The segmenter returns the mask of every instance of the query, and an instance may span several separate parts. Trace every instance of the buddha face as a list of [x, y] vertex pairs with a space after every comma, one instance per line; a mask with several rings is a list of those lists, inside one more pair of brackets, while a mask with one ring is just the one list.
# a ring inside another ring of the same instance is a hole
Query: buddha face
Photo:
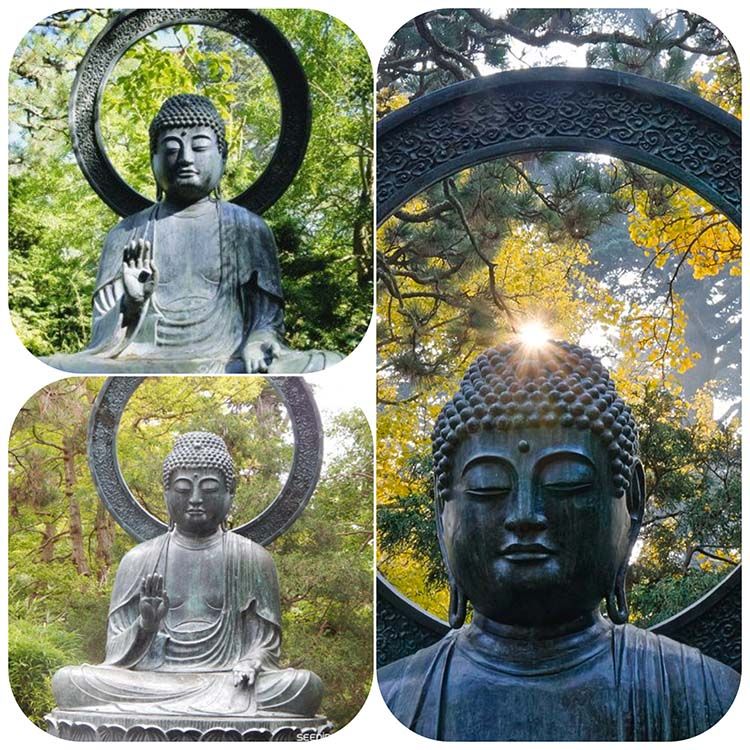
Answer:
[[176, 203], [189, 204], [205, 198], [219, 183], [223, 173], [224, 165], [216, 134], [211, 127], [204, 126], [164, 129], [158, 135], [155, 152], [152, 156], [152, 167], [156, 181], [168, 199]]
[[208, 536], [215, 532], [228, 515], [233, 497], [227, 488], [224, 473], [217, 469], [202, 468], [186, 469], [178, 468], [171, 473], [169, 485], [165, 491], [165, 498], [170, 517], [180, 531], [195, 536]]
[[445, 556], [458, 585], [479, 612], [497, 622], [533, 626], [563, 624], [594, 611], [610, 590], [617, 570], [630, 553], [633, 525], [640, 522], [630, 517], [625, 493], [615, 494], [607, 451], [590, 431], [557, 426], [516, 431], [479, 431], [464, 439], [457, 447], [452, 466], [451, 498], [445, 503], [441, 517]]

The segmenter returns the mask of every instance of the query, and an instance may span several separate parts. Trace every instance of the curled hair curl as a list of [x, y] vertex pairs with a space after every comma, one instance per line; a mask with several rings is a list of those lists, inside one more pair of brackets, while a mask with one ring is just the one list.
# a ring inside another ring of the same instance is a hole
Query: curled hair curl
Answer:
[[235, 469], [233, 461], [222, 438], [212, 433], [198, 431], [185, 433], [177, 438], [173, 448], [164, 461], [163, 466], [163, 482], [165, 489], [168, 488], [173, 471], [180, 469], [217, 469], [223, 473], [227, 489], [234, 495], [236, 483]]
[[432, 443], [437, 502], [444, 503], [450, 498], [452, 460], [458, 443], [469, 434], [487, 430], [515, 430], [527, 427], [563, 426], [592, 432], [606, 447], [610, 456], [614, 488], [618, 495], [628, 489], [632, 480], [631, 469], [638, 454], [637, 429], [630, 409], [617, 394], [608, 371], [588, 349], [562, 341], [549, 341], [537, 349], [528, 349], [520, 341], [487, 350], [472, 363], [461, 381], [459, 392], [443, 407], [433, 430]]
[[219, 148], [222, 158], [226, 161], [228, 150], [225, 132], [225, 124], [212, 102], [206, 97], [193, 94], [180, 94], [166, 99], [157, 114], [152, 121], [149, 128], [150, 146], [152, 155], [156, 152], [158, 134], [165, 129], [197, 127], [202, 126], [210, 127], [216, 134]]

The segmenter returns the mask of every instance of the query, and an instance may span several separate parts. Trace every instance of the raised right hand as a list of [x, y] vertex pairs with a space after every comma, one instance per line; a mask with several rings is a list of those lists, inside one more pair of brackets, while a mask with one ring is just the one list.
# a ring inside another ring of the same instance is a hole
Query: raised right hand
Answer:
[[127, 301], [133, 304], [143, 305], [152, 295], [156, 287], [158, 276], [158, 272], [153, 260], [153, 250], [150, 242], [141, 238], [137, 240], [131, 240], [125, 248], [123, 255], [122, 275], [123, 279], [124, 291]]
[[139, 606], [141, 625], [146, 631], [157, 631], [169, 608], [169, 599], [164, 587], [163, 577], [156, 572], [143, 578], [141, 584]]

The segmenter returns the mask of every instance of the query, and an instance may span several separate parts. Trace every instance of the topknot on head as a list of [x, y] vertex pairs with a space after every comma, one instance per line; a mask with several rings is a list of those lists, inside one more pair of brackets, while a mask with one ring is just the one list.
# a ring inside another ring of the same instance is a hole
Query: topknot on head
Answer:
[[450, 496], [450, 472], [453, 454], [458, 443], [469, 434], [485, 430], [505, 430], [559, 425], [590, 430], [604, 443], [610, 455], [615, 488], [618, 493], [628, 488], [631, 480], [631, 468], [638, 454], [637, 432], [630, 408], [618, 397], [608, 371], [597, 357], [585, 348], [562, 341], [548, 341], [544, 346], [530, 350], [518, 341], [484, 351], [468, 368], [453, 399], [446, 404], [437, 419], [433, 433], [433, 457], [438, 500], [445, 502]]
[[207, 97], [194, 94], [180, 94], [167, 98], [152, 121], [149, 128], [151, 154], [156, 152], [158, 134], [165, 129], [197, 127], [202, 126], [210, 127], [216, 134], [219, 148], [222, 158], [226, 161], [228, 149], [225, 133], [225, 123], [212, 102]]
[[172, 450], [163, 463], [163, 484], [166, 489], [169, 485], [172, 472], [178, 469], [217, 469], [223, 473], [228, 491], [233, 494], [235, 489], [236, 480], [234, 463], [223, 439], [219, 436], [209, 432], [197, 431], [185, 433], [176, 439]]

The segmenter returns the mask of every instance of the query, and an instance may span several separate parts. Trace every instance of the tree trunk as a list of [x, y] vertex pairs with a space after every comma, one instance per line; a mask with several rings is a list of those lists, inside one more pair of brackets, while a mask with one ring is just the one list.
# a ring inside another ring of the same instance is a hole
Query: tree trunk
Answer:
[[74, 490], [76, 481], [75, 458], [75, 452], [70, 438], [65, 437], [63, 443], [63, 451], [65, 486], [65, 494], [68, 502], [70, 534], [72, 551], [72, 559], [78, 573], [82, 575], [90, 575], [90, 570], [85, 553], [80, 508], [75, 496]]
[[44, 530], [42, 543], [40, 549], [40, 558], [43, 563], [48, 563], [52, 561], [54, 557], [54, 547], [56, 539], [56, 531], [54, 523], [46, 520]]
[[372, 188], [372, 158], [365, 154], [359, 156], [359, 164], [362, 187], [355, 216], [353, 235], [353, 253], [357, 267], [358, 285], [362, 288], [372, 281], [372, 227], [371, 210]]
[[114, 528], [113, 521], [100, 499], [97, 503], [97, 509], [95, 521], [96, 550], [95, 551], [96, 559], [99, 564], [99, 576], [102, 581], [106, 579], [112, 562], [112, 549], [114, 542]]

